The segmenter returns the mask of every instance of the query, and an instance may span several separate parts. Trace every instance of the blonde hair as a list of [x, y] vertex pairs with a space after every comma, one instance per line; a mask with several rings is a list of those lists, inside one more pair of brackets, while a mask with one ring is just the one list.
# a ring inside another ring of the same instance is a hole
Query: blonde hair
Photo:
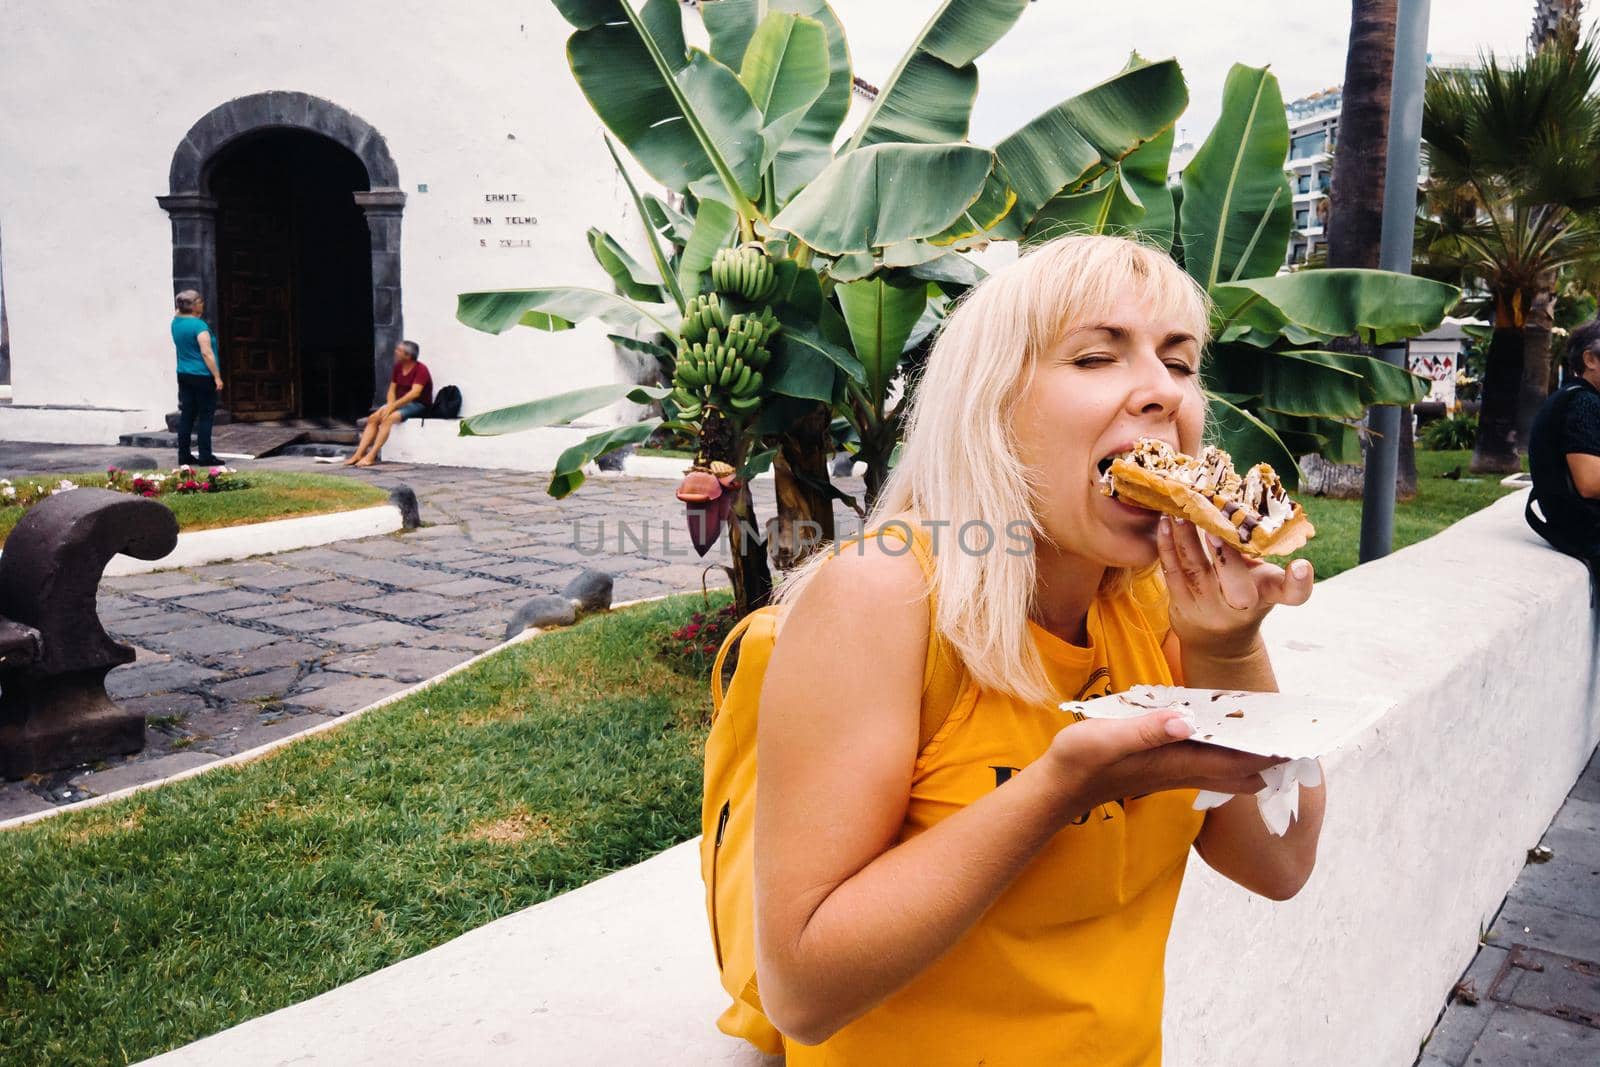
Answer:
[[[1040, 355], [1076, 326], [1104, 318], [1119, 301], [1132, 294], [1156, 314], [1180, 322], [1204, 344], [1208, 335], [1210, 304], [1205, 291], [1164, 252], [1122, 237], [1064, 236], [1040, 245], [966, 293], [942, 327], [918, 384], [907, 420], [902, 453], [864, 524], [869, 532], [896, 518], [913, 526], [941, 522], [946, 544], [966, 522], [983, 522], [994, 538], [989, 551], [936, 551], [930, 589], [938, 608], [934, 624], [978, 684], [1032, 703], [1056, 701], [1027, 624], [1035, 609], [1037, 578], [1033, 550], [1020, 554], [1002, 547], [1008, 524], [1021, 520], [1035, 540], [1048, 540], [1037, 513], [1029, 471], [1019, 459], [1011, 425], [1014, 402], [1027, 390]], [[792, 603], [834, 552], [825, 546], [787, 577], [775, 600]], [[1127, 582], [1127, 572], [1110, 571], [1101, 589]]]

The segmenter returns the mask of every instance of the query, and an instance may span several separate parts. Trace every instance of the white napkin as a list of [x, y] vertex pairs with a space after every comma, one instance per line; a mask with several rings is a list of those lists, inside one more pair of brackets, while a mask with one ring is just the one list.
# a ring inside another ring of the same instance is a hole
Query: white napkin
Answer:
[[[1268, 829], [1276, 836], [1283, 836], [1297, 815], [1300, 784], [1312, 787], [1322, 784], [1321, 769], [1317, 759], [1299, 758], [1268, 768], [1260, 773], [1265, 785], [1255, 796], [1260, 813]], [[1200, 790], [1193, 804], [1194, 810], [1206, 810], [1220, 806], [1235, 798], [1234, 794]]]

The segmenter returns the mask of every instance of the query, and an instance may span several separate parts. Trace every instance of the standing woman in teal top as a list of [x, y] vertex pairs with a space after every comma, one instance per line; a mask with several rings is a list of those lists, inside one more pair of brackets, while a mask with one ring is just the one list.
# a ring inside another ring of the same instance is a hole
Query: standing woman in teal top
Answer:
[[180, 465], [193, 465], [196, 461], [190, 449], [192, 433], [198, 436], [200, 465], [220, 465], [213, 453], [211, 437], [217, 396], [223, 387], [213, 333], [202, 317], [205, 307], [203, 297], [196, 290], [185, 290], [175, 295], [176, 314], [170, 326], [176, 352], [179, 403], [178, 460]]

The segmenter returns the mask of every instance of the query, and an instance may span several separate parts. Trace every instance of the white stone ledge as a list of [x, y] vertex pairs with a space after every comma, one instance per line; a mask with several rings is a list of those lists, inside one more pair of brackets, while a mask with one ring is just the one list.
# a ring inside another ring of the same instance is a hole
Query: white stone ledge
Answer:
[[124, 434], [164, 429], [164, 414], [154, 411], [89, 407], [30, 406], [29, 405], [0, 405], [0, 441], [14, 442], [116, 445]]
[[159, 560], [143, 560], [124, 555], [114, 556], [103, 574], [113, 577], [161, 571], [318, 546], [344, 540], [392, 533], [402, 528], [402, 519], [399, 509], [390, 503], [366, 508], [283, 519], [215, 529], [180, 533], [175, 550]]
[[[1280, 904], [1253, 897], [1194, 863], [1177, 915], [1167, 966], [1166, 1062], [1177, 1067], [1277, 1063], [1309, 1067], [1410, 1063], [1486, 924], [1580, 772], [1600, 732], [1595, 680], [1597, 643], [1584, 568], [1538, 542], [1522, 523], [1518, 493], [1431, 540], [1321, 584], [1309, 606], [1277, 613], [1267, 632], [1283, 690], [1317, 693], [1355, 689], [1394, 697], [1398, 705], [1356, 745], [1329, 760], [1329, 806], [1318, 869], [1300, 897]], [[254, 1020], [151, 1061], [165, 1065], [464, 1063], [768, 1063], [713, 1027], [724, 1001], [713, 968], [694, 841], [291, 1008]]]

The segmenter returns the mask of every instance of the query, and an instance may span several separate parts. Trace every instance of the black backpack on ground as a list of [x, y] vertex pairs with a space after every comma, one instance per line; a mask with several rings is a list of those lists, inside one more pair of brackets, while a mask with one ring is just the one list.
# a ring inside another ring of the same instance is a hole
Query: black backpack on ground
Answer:
[[438, 390], [435, 396], [430, 413], [434, 417], [445, 419], [453, 419], [459, 417], [462, 404], [461, 392], [457, 386], [447, 385]]

